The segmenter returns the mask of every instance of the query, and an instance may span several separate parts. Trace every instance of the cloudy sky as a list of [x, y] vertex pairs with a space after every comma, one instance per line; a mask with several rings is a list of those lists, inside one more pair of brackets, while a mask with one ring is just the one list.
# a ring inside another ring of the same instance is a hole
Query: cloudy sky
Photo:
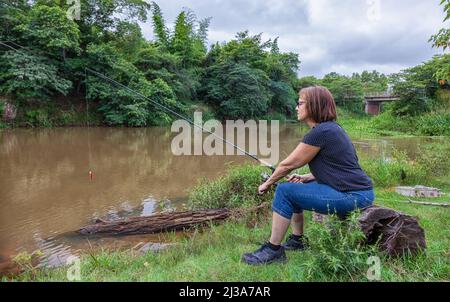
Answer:
[[[375, 69], [388, 74], [416, 65], [431, 58], [433, 54], [442, 53], [442, 50], [433, 49], [428, 41], [429, 37], [443, 27], [450, 26], [449, 22], [443, 24], [443, 7], [439, 6], [440, 0], [224, 0], [156, 0], [162, 10], [167, 24], [171, 27], [178, 13], [185, 7], [192, 9], [199, 19], [212, 16], [208, 37], [210, 43], [228, 41], [234, 38], [237, 32], [248, 29], [251, 34], [263, 33], [264, 40], [278, 37], [281, 51], [298, 53], [301, 61], [299, 76], [314, 75], [320, 77], [332, 71], [347, 74]], [[153, 39], [154, 35], [150, 23], [141, 25], [146, 38]]]

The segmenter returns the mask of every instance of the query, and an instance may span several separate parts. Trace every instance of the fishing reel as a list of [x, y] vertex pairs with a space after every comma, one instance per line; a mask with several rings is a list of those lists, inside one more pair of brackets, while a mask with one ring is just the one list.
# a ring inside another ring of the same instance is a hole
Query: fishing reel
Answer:
[[261, 172], [262, 183], [266, 182], [270, 177], [270, 175], [268, 173], [264, 172], [262, 174]]
[[[267, 174], [269, 173], [264, 172], [262, 173], [261, 174], [262, 182], [261, 184], [266, 182], [270, 177], [272, 175]], [[274, 187], [278, 186], [277, 185], [277, 183], [273, 184]]]

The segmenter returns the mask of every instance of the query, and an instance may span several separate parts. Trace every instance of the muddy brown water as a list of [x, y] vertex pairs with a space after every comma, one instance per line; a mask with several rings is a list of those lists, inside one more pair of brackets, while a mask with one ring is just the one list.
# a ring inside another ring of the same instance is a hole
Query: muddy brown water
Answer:
[[[187, 190], [192, 187], [202, 178], [213, 179], [223, 174], [228, 166], [254, 161], [244, 156], [174, 156], [171, 151], [171, 140], [177, 134], [171, 133], [170, 128], [153, 127], [136, 129], [97, 128], [15, 129], [0, 131], [0, 271], [8, 268], [7, 262], [13, 256], [23, 251], [32, 252], [39, 249], [45, 255], [39, 259], [42, 265], [53, 266], [63, 265], [69, 256], [78, 255], [81, 251], [97, 247], [112, 248], [131, 247], [143, 242], [157, 242], [163, 240], [157, 235], [87, 239], [72, 232], [80, 227], [93, 222], [95, 218], [115, 219], [128, 216], [149, 215], [169, 208], [182, 209], [187, 199]], [[352, 138], [359, 153], [389, 158], [393, 147], [406, 151], [412, 158], [417, 154], [419, 145], [428, 142], [431, 138], [390, 138], [368, 139]], [[284, 158], [299, 142], [308, 129], [298, 124], [280, 125], [280, 161]], [[89, 171], [94, 173], [91, 181]]]

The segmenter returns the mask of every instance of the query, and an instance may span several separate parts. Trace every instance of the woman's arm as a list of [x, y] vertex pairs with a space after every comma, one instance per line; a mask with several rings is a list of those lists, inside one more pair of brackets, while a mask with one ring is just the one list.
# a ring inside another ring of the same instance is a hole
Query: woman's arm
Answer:
[[293, 170], [302, 167], [311, 161], [317, 154], [320, 150], [320, 147], [318, 147], [302, 143], [300, 143], [289, 156], [278, 165], [276, 169], [272, 175], [265, 183], [268, 188], [275, 183], [287, 175]]

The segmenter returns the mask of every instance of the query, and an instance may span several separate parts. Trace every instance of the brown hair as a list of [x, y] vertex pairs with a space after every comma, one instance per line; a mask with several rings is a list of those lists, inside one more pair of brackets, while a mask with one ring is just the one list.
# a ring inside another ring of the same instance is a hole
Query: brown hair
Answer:
[[335, 121], [337, 118], [336, 107], [334, 99], [331, 93], [327, 88], [320, 86], [314, 86], [310, 87], [304, 88], [299, 92], [300, 98], [306, 101], [305, 108], [308, 113], [309, 117], [316, 123], [320, 123], [328, 121]]

